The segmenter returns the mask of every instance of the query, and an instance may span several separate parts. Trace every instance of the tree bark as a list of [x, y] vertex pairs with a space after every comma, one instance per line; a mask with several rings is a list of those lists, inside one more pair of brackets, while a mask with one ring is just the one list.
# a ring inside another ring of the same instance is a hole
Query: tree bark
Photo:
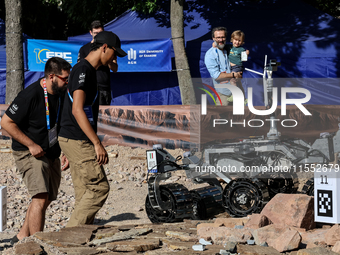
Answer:
[[10, 104], [17, 95], [24, 87], [24, 76], [23, 53], [22, 30], [21, 20], [22, 16], [22, 9], [21, 0], [5, 0], [6, 16], [6, 78], [6, 103]]
[[171, 0], [171, 8], [170, 17], [172, 38], [175, 56], [175, 62], [176, 66], [179, 85], [181, 95], [182, 105], [191, 105], [196, 104], [196, 100], [190, 70], [186, 53], [185, 49], [184, 38], [183, 8], [184, 0]]

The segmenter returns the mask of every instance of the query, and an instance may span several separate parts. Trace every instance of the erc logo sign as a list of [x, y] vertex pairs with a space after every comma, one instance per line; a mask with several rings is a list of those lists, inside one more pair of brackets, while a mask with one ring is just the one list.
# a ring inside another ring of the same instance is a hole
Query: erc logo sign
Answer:
[[59, 57], [64, 59], [70, 63], [71, 65], [72, 63], [72, 61], [71, 52], [57, 52], [51, 51], [48, 49], [41, 49], [41, 50], [36, 48], [34, 51], [36, 58], [36, 62], [37, 64], [46, 63], [46, 61], [50, 58], [55, 57]]

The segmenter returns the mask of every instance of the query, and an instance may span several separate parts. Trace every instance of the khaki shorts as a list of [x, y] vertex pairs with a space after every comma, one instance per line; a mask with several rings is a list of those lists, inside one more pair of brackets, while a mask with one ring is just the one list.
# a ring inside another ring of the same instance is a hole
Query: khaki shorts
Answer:
[[52, 160], [44, 156], [39, 158], [38, 159], [31, 155], [27, 149], [26, 151], [13, 151], [13, 156], [15, 160], [17, 168], [17, 171], [21, 176], [25, 184], [28, 189], [29, 194], [33, 197], [38, 194], [43, 193], [48, 193], [48, 197], [49, 201], [56, 200], [61, 179], [61, 171], [60, 160], [59, 158]]
[[[228, 96], [218, 92], [219, 97], [220, 96], [222, 103], [223, 106], [226, 106], [230, 103], [229, 98], [232, 96]], [[221, 105], [219, 100], [217, 98], [216, 103], [216, 105]]]

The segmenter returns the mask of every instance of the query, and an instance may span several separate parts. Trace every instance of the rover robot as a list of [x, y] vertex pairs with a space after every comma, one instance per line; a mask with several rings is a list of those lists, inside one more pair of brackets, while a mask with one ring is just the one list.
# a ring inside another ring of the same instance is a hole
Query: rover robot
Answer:
[[[340, 131], [333, 134], [324, 134], [311, 145], [300, 139], [281, 139], [276, 127], [275, 122], [271, 122], [271, 126], [267, 136], [244, 139], [238, 142], [220, 143], [211, 144], [204, 147], [201, 153], [191, 151], [175, 158], [160, 145], [154, 145], [152, 150], [147, 150], [148, 180], [148, 194], [145, 201], [146, 213], [151, 222], [156, 223], [173, 222], [185, 218], [204, 219], [225, 210], [233, 217], [242, 217], [254, 213], [259, 213], [269, 200], [278, 193], [297, 193], [298, 182], [295, 174], [297, 168], [309, 165], [318, 164], [322, 167], [328, 167], [329, 163], [336, 161], [335, 155], [340, 152]], [[268, 65], [265, 60], [263, 79], [265, 94], [265, 105], [270, 107], [273, 85], [272, 72], [277, 70], [278, 62], [271, 60]], [[171, 172], [184, 169], [188, 179], [199, 184], [206, 183], [206, 186], [189, 191], [185, 186], [178, 183], [167, 184], [165, 181], [171, 177]], [[309, 195], [313, 195], [314, 187], [313, 179], [309, 179], [301, 191]], [[232, 166], [232, 171], [216, 171], [214, 170]], [[245, 173], [242, 169], [250, 169], [255, 166], [257, 171]], [[221, 184], [222, 179], [226, 184], [224, 189]], [[197, 172], [197, 168], [207, 170]], [[276, 118], [274, 113], [270, 118]], [[281, 171], [273, 171], [278, 168]], [[181, 160], [181, 164], [177, 163]]]

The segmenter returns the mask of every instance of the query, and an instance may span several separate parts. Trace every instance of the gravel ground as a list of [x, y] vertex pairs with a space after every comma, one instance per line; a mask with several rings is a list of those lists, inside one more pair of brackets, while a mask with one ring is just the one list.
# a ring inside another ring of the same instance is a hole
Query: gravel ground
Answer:
[[[144, 205], [147, 194], [146, 173], [146, 149], [112, 145], [106, 147], [110, 158], [109, 164], [104, 166], [111, 188], [109, 196], [103, 207], [96, 216], [95, 224], [100, 225], [108, 224], [113, 225], [150, 223], [145, 211]], [[11, 144], [10, 140], [0, 140], [0, 186], [7, 186], [7, 229], [0, 233], [0, 254], [10, 254], [11, 248], [7, 249], [5, 243], [18, 232], [24, 221], [25, 215], [30, 199], [25, 186], [21, 180], [20, 176], [16, 174], [16, 169], [10, 148]], [[45, 231], [57, 231], [61, 228], [64, 228], [72, 212], [74, 204], [74, 193], [70, 171], [62, 171], [62, 178], [59, 193], [57, 200], [53, 202], [47, 210], [45, 226]], [[173, 181], [184, 184], [189, 190], [208, 185], [206, 184], [196, 185], [186, 178], [184, 171], [175, 171], [169, 181]], [[174, 156], [183, 155], [183, 150], [177, 149], [175, 150], [167, 150]], [[300, 191], [306, 178], [298, 186]]]

